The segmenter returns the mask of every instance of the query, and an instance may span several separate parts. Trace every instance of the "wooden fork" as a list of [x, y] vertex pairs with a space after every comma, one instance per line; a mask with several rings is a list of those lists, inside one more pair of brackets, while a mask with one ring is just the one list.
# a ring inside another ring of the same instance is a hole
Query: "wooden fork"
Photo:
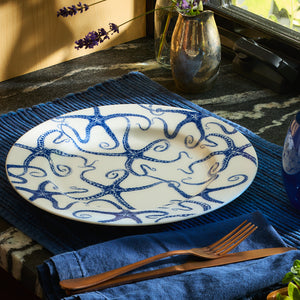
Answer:
[[225, 236], [216, 242], [208, 246], [200, 248], [195, 248], [184, 250], [176, 250], [165, 252], [131, 264], [115, 269], [99, 274], [87, 277], [71, 279], [62, 280], [60, 283], [61, 288], [68, 290], [74, 290], [86, 288], [90, 287], [121, 275], [158, 260], [168, 257], [176, 255], [191, 255], [202, 258], [209, 259], [215, 259], [221, 257], [230, 251], [238, 245], [257, 229], [257, 226], [251, 223], [246, 220], [241, 224]]

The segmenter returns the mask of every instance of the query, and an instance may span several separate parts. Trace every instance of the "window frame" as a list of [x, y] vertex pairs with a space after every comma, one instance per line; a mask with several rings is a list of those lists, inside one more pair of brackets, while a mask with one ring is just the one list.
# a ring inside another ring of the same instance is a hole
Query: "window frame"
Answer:
[[276, 43], [278, 47], [277, 51], [286, 53], [296, 60], [300, 60], [300, 33], [255, 14], [231, 4], [231, 0], [210, 0], [208, 4], [205, 5], [205, 8], [214, 11], [218, 25], [228, 27], [227, 29], [234, 31], [245, 37], [260, 41], [263, 44], [272, 48], [276, 48]]

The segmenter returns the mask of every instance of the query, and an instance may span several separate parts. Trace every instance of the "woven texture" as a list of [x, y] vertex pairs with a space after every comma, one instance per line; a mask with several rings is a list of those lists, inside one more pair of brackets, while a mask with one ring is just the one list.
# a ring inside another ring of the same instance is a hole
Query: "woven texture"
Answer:
[[[245, 128], [217, 116], [209, 112], [176, 94], [172, 93], [139, 72], [132, 72], [118, 79], [108, 81], [90, 88], [84, 92], [68, 95], [62, 99], [9, 113], [0, 117], [0, 138], [2, 154], [0, 160], [0, 216], [38, 242], [54, 254], [77, 249], [96, 243], [131, 234], [138, 234], [174, 230], [192, 227], [197, 225], [220, 221], [258, 210], [269, 220], [288, 245], [298, 247], [300, 246], [300, 214], [291, 207], [282, 183], [281, 174], [281, 156], [282, 148], [264, 140]], [[230, 124], [236, 128], [248, 138], [257, 152], [259, 163], [258, 173], [250, 188], [238, 198], [229, 204], [211, 213], [192, 219], [171, 224], [142, 227], [114, 227], [81, 223], [55, 216], [39, 209], [29, 203], [17, 194], [8, 181], [5, 170], [5, 160], [9, 150], [15, 141], [29, 130], [40, 123], [59, 115], [72, 111], [89, 107], [103, 105], [122, 104], [126, 103], [143, 103], [174, 106], [191, 109], [209, 114]]]

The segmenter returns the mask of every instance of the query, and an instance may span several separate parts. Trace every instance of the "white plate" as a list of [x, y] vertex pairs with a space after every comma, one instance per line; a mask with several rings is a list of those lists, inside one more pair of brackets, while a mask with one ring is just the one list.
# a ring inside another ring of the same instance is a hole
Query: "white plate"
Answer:
[[245, 191], [254, 179], [257, 169], [257, 155], [251, 144], [244, 136], [231, 126], [215, 118], [190, 110], [164, 106], [127, 104], [97, 107], [80, 110], [54, 118], [35, 127], [22, 136], [12, 147], [7, 157], [6, 169], [9, 180], [18, 193], [34, 205], [53, 214], [79, 221], [98, 224], [121, 225], [149, 225], [173, 222], [195, 217], [215, 210], [229, 203]]

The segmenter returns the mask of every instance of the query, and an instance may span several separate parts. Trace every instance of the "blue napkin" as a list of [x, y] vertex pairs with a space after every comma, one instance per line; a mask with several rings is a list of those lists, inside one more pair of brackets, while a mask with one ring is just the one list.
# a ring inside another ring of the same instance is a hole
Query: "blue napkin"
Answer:
[[[300, 258], [300, 251], [294, 250], [281, 254], [261, 259], [222, 266], [203, 269], [166, 277], [149, 280], [93, 292], [67, 297], [58, 285], [59, 280], [87, 276], [103, 272], [126, 265], [159, 253], [171, 250], [205, 246], [217, 240], [236, 227], [246, 219], [256, 224], [259, 228], [237, 247], [233, 252], [264, 248], [285, 246], [281, 238], [260, 212], [240, 216], [236, 218], [187, 229], [169, 232], [130, 236], [90, 246], [77, 251], [68, 252], [53, 257], [38, 268], [39, 277], [46, 299], [119, 299], [161, 299], [207, 299], [211, 300], [234, 299], [240, 299], [281, 281], [285, 273], [288, 272], [294, 260]], [[182, 263], [188, 258], [184, 256], [176, 256], [140, 269], [138, 270], [145, 271]]]

